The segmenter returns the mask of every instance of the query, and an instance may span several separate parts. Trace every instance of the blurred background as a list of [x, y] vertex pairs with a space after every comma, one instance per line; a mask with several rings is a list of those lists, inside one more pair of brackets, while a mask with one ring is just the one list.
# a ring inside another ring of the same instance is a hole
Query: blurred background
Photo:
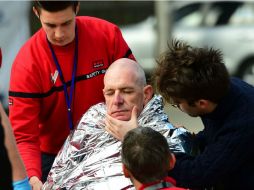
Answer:
[[[194, 46], [207, 46], [220, 49], [223, 53], [226, 66], [230, 74], [241, 78], [254, 86], [254, 2], [248, 1], [188, 1], [81, 1], [81, 9], [79, 15], [84, 15], [93, 16], [105, 19], [118, 25], [121, 29], [124, 37], [137, 59], [144, 69], [149, 81], [151, 73], [156, 65], [156, 60], [160, 53], [164, 52], [171, 40], [177, 38], [185, 41]], [[22, 45], [32, 34], [38, 30], [40, 24], [32, 12], [32, 1], [0, 1], [0, 47], [2, 48], [3, 60], [2, 67], [0, 71], [0, 98], [6, 109], [8, 101], [8, 88], [11, 65], [18, 51]], [[165, 109], [173, 123], [177, 125], [183, 125], [190, 130], [195, 132], [199, 130], [203, 127], [199, 118], [191, 118], [180, 111], [166, 104]]]

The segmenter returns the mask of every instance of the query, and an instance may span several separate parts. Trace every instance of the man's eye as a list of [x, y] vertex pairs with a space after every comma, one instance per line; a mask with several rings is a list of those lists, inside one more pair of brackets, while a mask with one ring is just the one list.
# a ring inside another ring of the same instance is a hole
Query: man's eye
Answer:
[[47, 27], [51, 28], [55, 28], [56, 26], [52, 24], [47, 24]]
[[67, 26], [71, 24], [71, 21], [67, 22], [66, 22], [61, 25], [63, 26]]
[[110, 96], [114, 94], [114, 92], [110, 91], [108, 91], [104, 93], [106, 96]]
[[123, 92], [127, 94], [129, 94], [133, 92], [132, 90], [124, 90]]

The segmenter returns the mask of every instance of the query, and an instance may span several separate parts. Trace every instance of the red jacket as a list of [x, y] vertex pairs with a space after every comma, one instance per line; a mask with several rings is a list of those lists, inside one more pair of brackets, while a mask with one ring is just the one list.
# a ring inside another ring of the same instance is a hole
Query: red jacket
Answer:
[[[69, 133], [69, 129], [66, 104], [62, 83], [57, 73], [57, 69], [48, 46], [45, 31], [41, 29], [31, 37], [20, 50], [13, 64], [11, 73], [9, 97], [9, 114], [20, 153], [25, 164], [29, 176], [36, 176], [41, 177], [41, 152], [56, 154], [58, 152]], [[134, 59], [130, 49], [124, 40], [118, 27], [106, 21], [100, 19], [89, 17], [77, 17], [76, 21], [78, 32], [78, 62], [72, 106], [73, 113], [72, 114], [74, 126], [89, 107], [104, 100], [102, 91], [104, 74], [109, 65], [118, 58], [127, 57]], [[68, 45], [63, 47], [53, 46], [57, 58], [64, 76], [65, 81], [70, 82], [72, 76], [75, 41]], [[68, 90], [71, 88], [69, 84]]]

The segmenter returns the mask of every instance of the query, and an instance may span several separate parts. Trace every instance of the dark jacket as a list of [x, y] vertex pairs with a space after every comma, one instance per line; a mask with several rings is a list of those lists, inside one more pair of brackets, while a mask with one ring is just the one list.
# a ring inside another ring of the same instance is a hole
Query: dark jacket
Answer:
[[201, 148], [200, 154], [195, 157], [180, 154], [176, 156], [177, 159], [175, 167], [173, 171], [168, 174], [174, 177], [178, 183], [177, 186], [181, 186], [193, 188], [214, 187], [214, 189], [254, 189], [254, 107], [254, 88], [246, 83], [236, 78], [232, 78], [229, 92], [220, 102], [214, 111], [211, 113], [201, 117], [204, 125], [204, 130], [198, 133], [196, 141], [197, 140]]

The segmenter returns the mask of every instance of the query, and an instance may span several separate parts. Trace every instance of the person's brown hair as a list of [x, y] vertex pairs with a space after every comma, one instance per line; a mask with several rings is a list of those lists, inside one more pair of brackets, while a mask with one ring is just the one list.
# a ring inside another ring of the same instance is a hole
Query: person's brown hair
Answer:
[[206, 47], [204, 48], [198, 48], [192, 47], [186, 43], [179, 41], [175, 40], [169, 48], [165, 53], [161, 55], [157, 61], [157, 68], [153, 74], [153, 78], [155, 87], [162, 96], [169, 102], [171, 97], [184, 99], [191, 105], [196, 101], [200, 99], [204, 99], [209, 100], [217, 104], [228, 91], [229, 87], [229, 75], [223, 61], [222, 55], [221, 51]]

